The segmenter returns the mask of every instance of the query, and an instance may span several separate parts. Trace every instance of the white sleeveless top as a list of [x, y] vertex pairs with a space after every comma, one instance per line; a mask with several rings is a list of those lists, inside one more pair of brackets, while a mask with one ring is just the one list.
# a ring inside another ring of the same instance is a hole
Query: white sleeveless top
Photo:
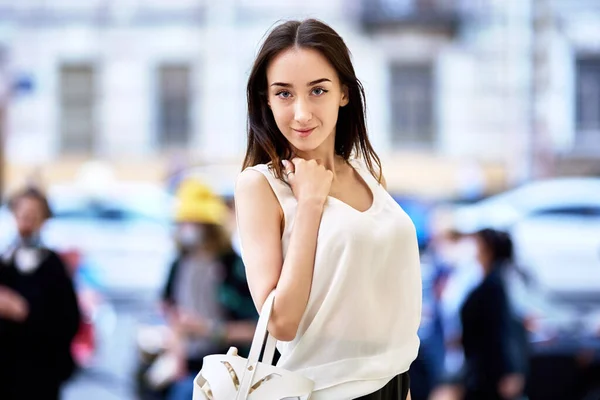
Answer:
[[[362, 213], [334, 197], [328, 197], [319, 228], [313, 278], [310, 296], [295, 339], [290, 342], [279, 342], [277, 346], [282, 355], [278, 366], [291, 371], [298, 371], [315, 382], [315, 391], [311, 400], [344, 400], [356, 398], [379, 390], [397, 375], [406, 372], [417, 355], [419, 344], [417, 333], [420, 323], [422, 294], [419, 256], [415, 228], [409, 217], [370, 173], [362, 161], [352, 159], [351, 163], [372, 191], [374, 204]], [[297, 203], [290, 187], [274, 177], [268, 166], [262, 164], [250, 168], [262, 173], [268, 180], [284, 212], [285, 226], [282, 238], [283, 256], [286, 256], [297, 207]]]

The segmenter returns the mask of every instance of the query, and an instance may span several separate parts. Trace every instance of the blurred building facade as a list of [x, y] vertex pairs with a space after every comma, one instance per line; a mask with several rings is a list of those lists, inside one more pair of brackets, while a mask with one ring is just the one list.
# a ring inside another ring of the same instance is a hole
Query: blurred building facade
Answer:
[[9, 183], [16, 182], [35, 167], [43, 167], [50, 179], [69, 179], [80, 164], [90, 159], [101, 159], [118, 168], [122, 176], [143, 179], [161, 179], [169, 165], [180, 163], [239, 163], [245, 147], [245, 82], [260, 41], [269, 27], [282, 18], [317, 17], [331, 24], [345, 39], [352, 52], [357, 72], [367, 90], [369, 127], [374, 144], [385, 162], [387, 181], [397, 190], [444, 196], [473, 196], [534, 177], [566, 173], [600, 173], [600, 41], [600, 8], [596, 0], [538, 0], [296, 0], [283, 2], [274, 0], [129, 0], [123, 1], [25, 0], [18, 3], [0, 0], [0, 37], [12, 93], [8, 99], [6, 154]]

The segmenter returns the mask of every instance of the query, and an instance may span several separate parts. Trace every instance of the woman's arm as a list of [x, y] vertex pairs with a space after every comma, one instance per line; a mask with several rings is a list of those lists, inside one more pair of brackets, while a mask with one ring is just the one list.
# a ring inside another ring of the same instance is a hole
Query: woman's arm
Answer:
[[285, 260], [283, 260], [281, 239], [282, 233], [283, 211], [266, 178], [259, 172], [252, 170], [246, 170], [239, 176], [236, 187], [236, 205], [238, 225], [250, 290], [255, 304], [259, 311], [271, 290], [276, 289], [274, 308], [269, 325], [269, 331], [277, 340], [290, 341], [296, 336], [297, 330], [308, 301], [312, 280], [317, 241], [317, 237], [324, 206], [331, 182], [332, 174], [313, 161], [295, 160], [296, 172], [292, 174], [291, 184], [298, 202], [289, 246]]

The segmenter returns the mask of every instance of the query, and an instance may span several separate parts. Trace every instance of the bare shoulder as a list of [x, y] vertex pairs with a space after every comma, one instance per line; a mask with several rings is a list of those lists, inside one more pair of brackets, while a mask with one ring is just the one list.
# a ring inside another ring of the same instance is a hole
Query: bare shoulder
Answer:
[[373, 163], [373, 170], [370, 169], [366, 161], [362, 158], [354, 158], [353, 163], [373, 177], [383, 188], [387, 190], [387, 182], [384, 175], [383, 170], [383, 166], [379, 167]]
[[259, 171], [252, 169], [246, 169], [238, 175], [235, 187], [235, 191], [236, 209], [247, 204], [252, 211], [260, 213], [267, 212], [274, 210], [280, 211], [277, 214], [282, 214], [277, 198], [270, 184], [265, 176]]
[[252, 169], [246, 169], [239, 174], [236, 181], [235, 190], [235, 194], [236, 200], [240, 199], [243, 200], [248, 197], [273, 197], [275, 200], [275, 195], [266, 177], [259, 171]]
[[246, 169], [238, 175], [236, 182], [236, 197], [239, 193], [243, 194], [247, 192], [251, 192], [255, 190], [266, 189], [272, 190], [271, 189], [266, 177], [260, 172], [252, 169]]

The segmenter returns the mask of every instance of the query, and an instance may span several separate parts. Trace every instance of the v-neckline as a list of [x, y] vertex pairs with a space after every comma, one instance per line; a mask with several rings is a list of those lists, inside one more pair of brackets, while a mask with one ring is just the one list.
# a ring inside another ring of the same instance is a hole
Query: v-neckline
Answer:
[[340, 199], [336, 197], [328, 195], [328, 199], [332, 199], [341, 204], [351, 209], [360, 214], [365, 214], [369, 212], [374, 208], [376, 201], [376, 196], [374, 188], [367, 181], [359, 170], [360, 166], [355, 167], [352, 161], [348, 162], [353, 171], [353, 172], [357, 174], [359, 179], [362, 183], [367, 188], [371, 195], [371, 204], [366, 210], [362, 211], [354, 207]]

